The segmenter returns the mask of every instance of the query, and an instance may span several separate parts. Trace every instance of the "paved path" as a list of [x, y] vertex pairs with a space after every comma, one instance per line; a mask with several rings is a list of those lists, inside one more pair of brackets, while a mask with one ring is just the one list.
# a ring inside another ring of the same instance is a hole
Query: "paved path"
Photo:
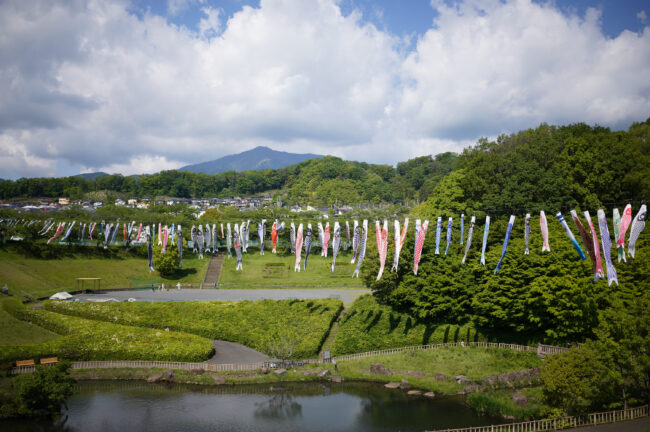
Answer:
[[247, 347], [243, 345], [231, 342], [218, 340], [212, 340], [216, 353], [207, 363], [216, 364], [247, 363], [253, 363], [265, 361], [271, 359], [268, 356], [251, 348]]
[[646, 417], [640, 419], [623, 422], [595, 426], [583, 427], [572, 429], [566, 429], [569, 431], [596, 432], [643, 432], [650, 431], [650, 417]]
[[166, 291], [135, 290], [109, 291], [99, 294], [78, 294], [73, 297], [77, 299], [94, 301], [113, 298], [122, 302], [130, 297], [140, 301], [201, 301], [216, 300], [227, 301], [250, 300], [254, 301], [266, 299], [276, 300], [289, 299], [317, 299], [336, 298], [340, 299], [346, 304], [350, 304], [359, 296], [372, 293], [367, 289], [219, 289], [186, 289], [178, 290], [173, 288]]

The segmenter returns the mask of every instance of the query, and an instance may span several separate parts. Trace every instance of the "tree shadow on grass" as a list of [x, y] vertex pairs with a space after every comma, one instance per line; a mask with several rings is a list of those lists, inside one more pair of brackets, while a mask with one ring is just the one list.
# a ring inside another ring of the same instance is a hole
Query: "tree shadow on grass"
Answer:
[[368, 332], [380, 321], [383, 314], [383, 311], [379, 311], [375, 316], [374, 318], [368, 325], [365, 329], [366, 332]]
[[392, 333], [399, 325], [401, 321], [402, 316], [398, 314], [394, 316], [392, 313], [389, 316], [389, 333]]
[[424, 332], [422, 341], [422, 345], [428, 345], [432, 334], [434, 333], [437, 328], [437, 325], [431, 324], [426, 324], [425, 330]]
[[181, 279], [197, 273], [197, 270], [193, 268], [181, 268], [183, 269], [179, 269], [175, 270], [173, 274], [165, 276], [165, 279], [170, 280], [179, 280]]

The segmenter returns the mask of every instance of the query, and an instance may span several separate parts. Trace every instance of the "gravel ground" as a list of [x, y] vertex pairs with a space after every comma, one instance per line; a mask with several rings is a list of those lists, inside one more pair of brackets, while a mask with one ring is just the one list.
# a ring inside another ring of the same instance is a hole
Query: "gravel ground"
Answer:
[[271, 359], [267, 355], [240, 344], [226, 341], [216, 340], [212, 340], [216, 351], [216, 353], [207, 363], [217, 364], [248, 363], [255, 363], [265, 361]]

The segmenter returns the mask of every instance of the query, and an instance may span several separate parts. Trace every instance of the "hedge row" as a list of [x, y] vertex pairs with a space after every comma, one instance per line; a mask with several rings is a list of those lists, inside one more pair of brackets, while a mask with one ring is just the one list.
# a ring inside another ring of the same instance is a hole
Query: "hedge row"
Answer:
[[243, 344], [266, 353], [270, 352], [270, 345], [275, 338], [287, 335], [298, 341], [292, 358], [306, 358], [316, 356], [325, 340], [333, 323], [343, 306], [340, 300], [326, 299], [324, 300], [301, 300], [217, 302], [152, 302], [90, 303], [51, 301], [45, 302], [45, 308], [52, 311], [91, 319], [136, 326], [160, 328], [168, 327], [172, 330], [190, 333], [213, 339], [225, 340]]
[[53, 356], [75, 360], [146, 360], [198, 362], [206, 360], [212, 355], [213, 346], [210, 340], [194, 335], [184, 333], [106, 323], [25, 307], [17, 301], [4, 301], [5, 310], [20, 320], [27, 321], [62, 335], [60, 338], [38, 344], [0, 347], [0, 363], [18, 360]]
[[389, 306], [379, 305], [371, 295], [366, 295], [358, 298], [341, 321], [334, 343], [334, 354], [340, 355], [398, 347], [463, 341], [484, 341], [488, 339], [471, 325], [436, 324], [418, 322], [413, 316], [395, 311]]

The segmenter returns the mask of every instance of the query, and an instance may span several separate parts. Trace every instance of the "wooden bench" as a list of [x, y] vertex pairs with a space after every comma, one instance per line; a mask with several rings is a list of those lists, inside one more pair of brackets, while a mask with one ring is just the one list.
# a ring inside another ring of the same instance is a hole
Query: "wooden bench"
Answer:
[[16, 361], [16, 367], [27, 366], [34, 366], [35, 364], [34, 360], [32, 359], [33, 360], [28, 360]]
[[40, 364], [43, 365], [49, 364], [53, 364], [58, 362], [58, 358], [56, 357], [53, 357], [49, 358], [44, 358], [40, 359]]

